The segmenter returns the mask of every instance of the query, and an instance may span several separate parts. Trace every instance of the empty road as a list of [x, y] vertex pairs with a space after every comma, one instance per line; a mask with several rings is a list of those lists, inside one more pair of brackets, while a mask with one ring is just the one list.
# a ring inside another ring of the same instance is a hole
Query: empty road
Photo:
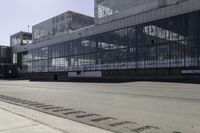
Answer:
[[18, 81], [8, 81], [0, 80], [0, 95], [5, 95], [48, 104], [69, 108], [73, 108], [78, 110], [82, 110], [88, 112], [95, 113], [110, 117], [113, 117], [121, 120], [137, 122], [137, 123], [156, 126], [162, 128], [162, 129], [178, 131], [188, 133], [200, 133], [200, 85], [196, 84], [171, 83], [151, 82], [140, 82], [118, 83], [95, 83], [51, 82], [40, 82]]

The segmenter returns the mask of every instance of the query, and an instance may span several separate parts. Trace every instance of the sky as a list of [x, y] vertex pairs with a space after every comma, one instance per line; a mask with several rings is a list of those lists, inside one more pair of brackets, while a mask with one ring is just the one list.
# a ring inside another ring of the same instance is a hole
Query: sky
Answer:
[[30, 31], [32, 26], [43, 21], [53, 17], [62, 13], [69, 10], [82, 13], [90, 16], [94, 16], [94, 0], [2, 0], [0, 6], [0, 45], [9, 45], [10, 43], [10, 38], [9, 40], [10, 35], [11, 35], [20, 31], [28, 31], [28, 25], [30, 25]]

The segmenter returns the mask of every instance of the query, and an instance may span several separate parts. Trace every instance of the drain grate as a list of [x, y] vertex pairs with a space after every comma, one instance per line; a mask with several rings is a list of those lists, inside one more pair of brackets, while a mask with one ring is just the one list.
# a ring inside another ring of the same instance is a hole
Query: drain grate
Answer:
[[100, 116], [101, 115], [93, 114], [87, 114], [85, 115], [80, 115], [75, 117], [79, 118], [83, 118], [96, 116]]
[[43, 104], [37, 103], [27, 103], [28, 106], [39, 106]]
[[76, 114], [87, 113], [83, 111], [75, 111], [71, 112], [64, 113], [62, 114], [68, 115], [72, 114]]
[[138, 128], [131, 130], [138, 133], [139, 133], [143, 132], [147, 130], [155, 130], [160, 129], [160, 128], [152, 126], [145, 126], [143, 127]]
[[51, 105], [39, 104], [41, 105], [37, 105], [34, 107], [39, 108], [43, 108], [50, 107], [54, 107]]
[[145, 125], [143, 126], [135, 122], [127, 121], [122, 121], [118, 120], [115, 118], [102, 116], [102, 115], [92, 113], [88, 113], [84, 111], [77, 110], [69, 108], [65, 108], [46, 104], [32, 101], [27, 100], [13, 97], [2, 95], [0, 95], [0, 100], [5, 102], [21, 106], [36, 110], [42, 112], [54, 115], [60, 117], [69, 119], [75, 121], [85, 124], [97, 127], [114, 132], [119, 133], [166, 133], [180, 133], [182, 132], [174, 131], [164, 131], [159, 128], [158, 127]]
[[129, 124], [136, 124], [136, 123], [128, 121], [123, 121], [125, 122], [119, 122], [111, 124], [109, 125], [113, 127], [126, 125]]
[[109, 117], [104, 117], [102, 118], [93, 119], [90, 121], [97, 122], [108, 120], [117, 120], [115, 118]]
[[53, 112], [61, 112], [68, 111], [72, 111], [74, 109], [59, 109], [57, 110], [53, 110]]
[[61, 107], [47, 107], [43, 109], [47, 110], [58, 109], [59, 109], [63, 108]]

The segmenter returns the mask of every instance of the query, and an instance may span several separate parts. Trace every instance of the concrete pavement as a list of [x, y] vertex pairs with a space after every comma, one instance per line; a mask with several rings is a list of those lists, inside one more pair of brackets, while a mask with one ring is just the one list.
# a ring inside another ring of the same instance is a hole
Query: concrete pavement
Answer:
[[113, 133], [108, 131], [82, 124], [72, 121], [54, 116], [43, 113], [37, 111], [22, 107], [10, 104], [3, 102], [0, 101], [0, 133]]
[[47, 126], [43, 124], [32, 120], [24, 117], [17, 114], [15, 114], [0, 108], [0, 133], [33, 133], [62, 133], [62, 132]]
[[137, 122], [137, 123], [156, 126], [166, 130], [171, 129], [175, 131], [180, 131], [184, 133], [199, 133], [200, 131], [200, 85], [196, 84], [171, 83], [149, 82], [141, 82], [121, 83], [117, 84], [107, 83], [74, 83], [66, 82], [68, 83], [56, 82], [40, 82], [18, 81], [0, 81], [0, 94], [24, 99], [63, 107], [68, 108], [73, 108], [78, 110], [82, 110], [88, 112], [100, 114], [106, 116], [113, 117], [121, 120]]

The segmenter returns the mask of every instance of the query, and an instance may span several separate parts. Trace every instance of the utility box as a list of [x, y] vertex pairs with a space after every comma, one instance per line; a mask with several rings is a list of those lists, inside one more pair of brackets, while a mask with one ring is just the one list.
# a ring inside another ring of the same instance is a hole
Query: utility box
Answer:
[[0, 78], [16, 78], [17, 76], [17, 66], [14, 64], [0, 64]]

